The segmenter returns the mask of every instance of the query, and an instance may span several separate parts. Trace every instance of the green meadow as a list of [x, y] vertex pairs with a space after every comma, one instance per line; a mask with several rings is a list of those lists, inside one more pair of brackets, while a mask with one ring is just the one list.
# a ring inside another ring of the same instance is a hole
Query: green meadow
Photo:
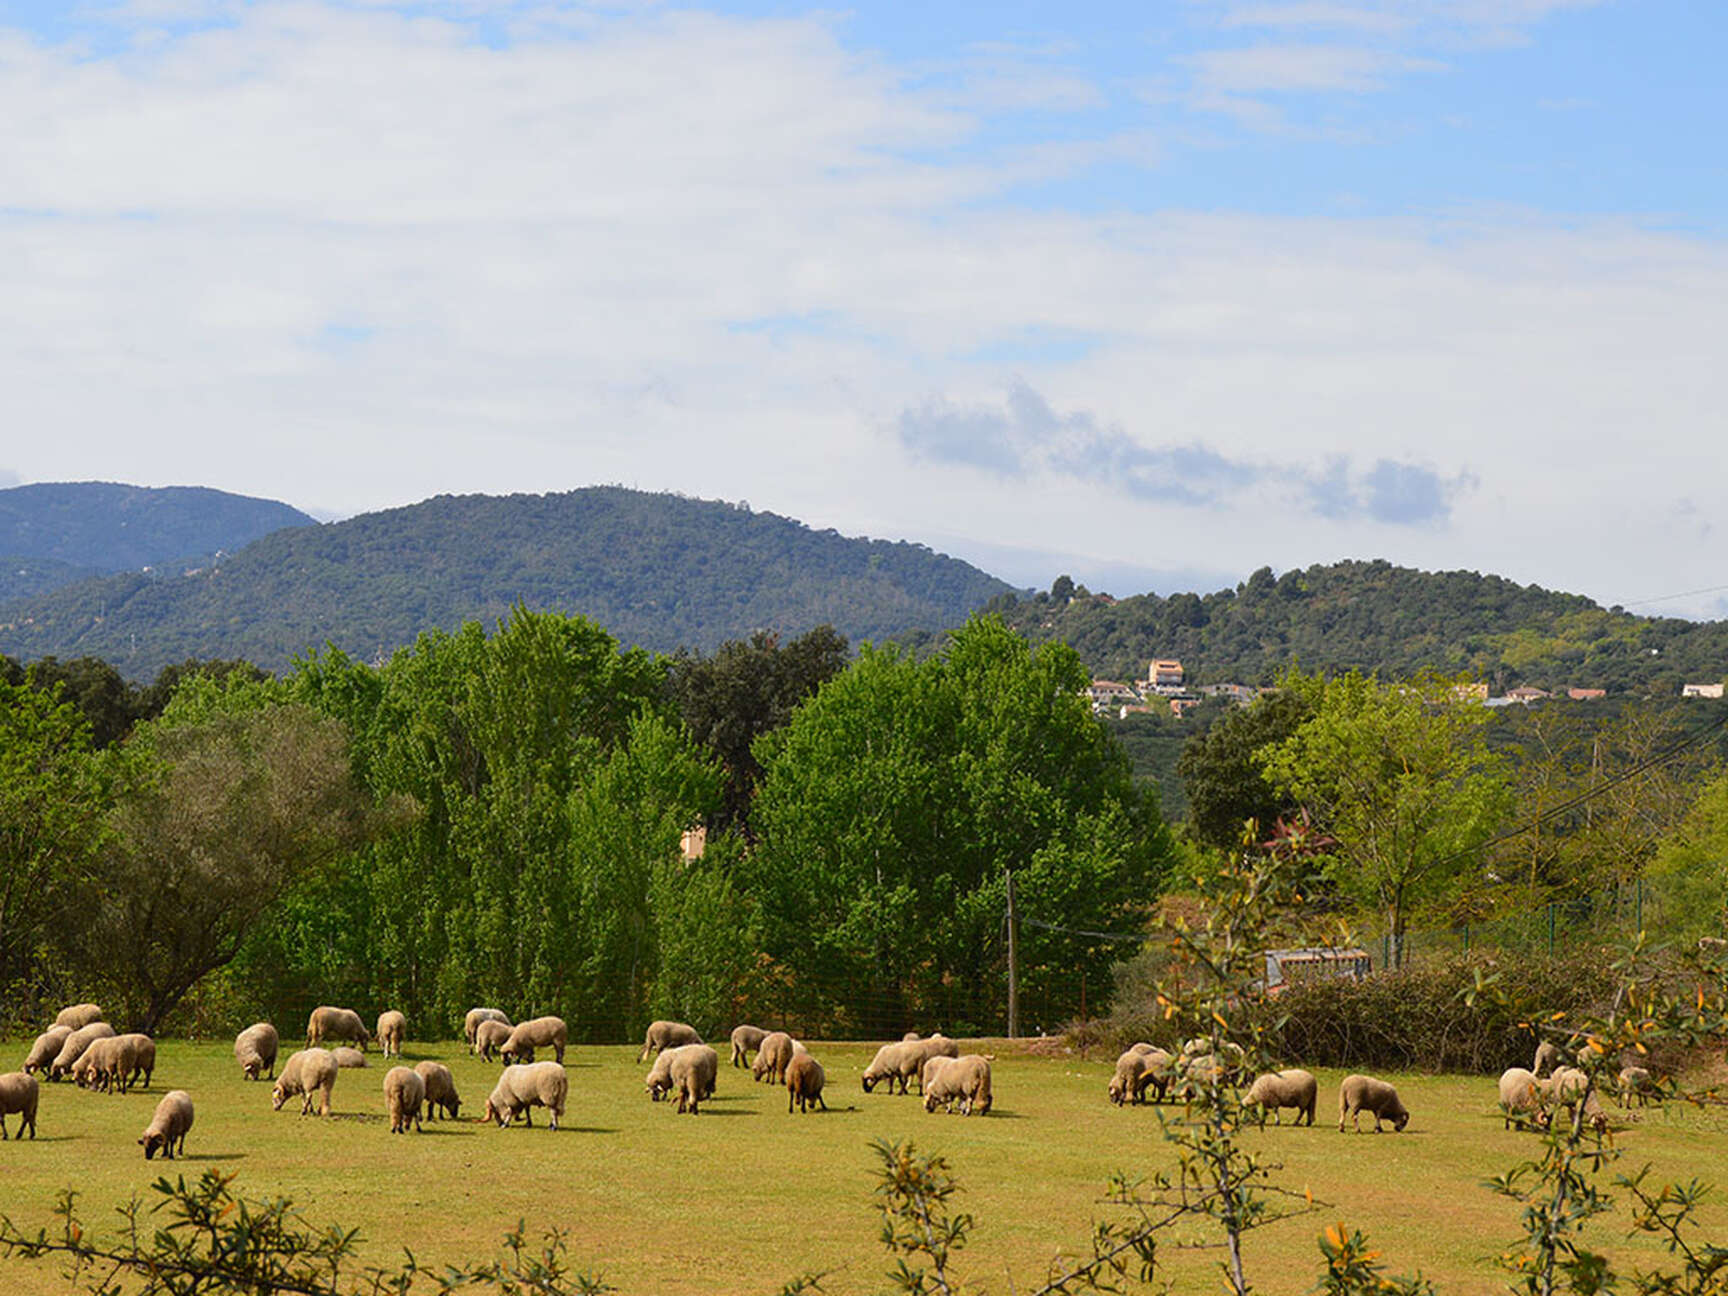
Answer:
[[[925, 1114], [917, 1097], [862, 1093], [859, 1078], [873, 1045], [813, 1044], [828, 1073], [827, 1114], [788, 1115], [785, 1095], [722, 1063], [718, 1094], [694, 1119], [646, 1100], [635, 1046], [571, 1048], [569, 1105], [562, 1129], [482, 1126], [473, 1120], [498, 1070], [451, 1044], [409, 1045], [405, 1062], [434, 1057], [452, 1066], [465, 1106], [460, 1122], [427, 1122], [421, 1135], [391, 1136], [384, 1113], [382, 1058], [339, 1075], [332, 1120], [300, 1117], [297, 1099], [272, 1113], [269, 1083], [245, 1083], [226, 1044], [163, 1041], [152, 1088], [117, 1097], [44, 1084], [37, 1140], [0, 1144], [0, 1210], [22, 1226], [48, 1225], [57, 1191], [77, 1188], [86, 1225], [103, 1234], [118, 1226], [113, 1210], [162, 1175], [220, 1169], [248, 1196], [289, 1196], [309, 1222], [360, 1228], [364, 1258], [386, 1264], [408, 1248], [424, 1261], [488, 1258], [509, 1226], [566, 1230], [572, 1259], [627, 1293], [773, 1293], [796, 1274], [826, 1270], [825, 1289], [843, 1296], [887, 1288], [871, 1197], [874, 1138], [907, 1139], [948, 1157], [977, 1226], [958, 1263], [961, 1275], [998, 1293], [1032, 1286], [1062, 1249], [1083, 1248], [1112, 1173], [1144, 1175], [1174, 1162], [1158, 1121], [1179, 1108], [1113, 1108], [1104, 1097], [1113, 1059], [1037, 1056], [998, 1040], [966, 1046], [995, 1053], [995, 1109], [985, 1118]], [[1396, 1271], [1424, 1271], [1450, 1293], [1504, 1290], [1494, 1257], [1516, 1235], [1518, 1208], [1482, 1185], [1533, 1146], [1528, 1136], [1502, 1130], [1489, 1077], [1392, 1075], [1414, 1116], [1404, 1134], [1338, 1134], [1335, 1072], [1322, 1072], [1319, 1116], [1313, 1128], [1270, 1127], [1247, 1136], [1284, 1164], [1279, 1182], [1317, 1198], [1317, 1210], [1251, 1234], [1246, 1252], [1251, 1278], [1264, 1292], [1301, 1293], [1316, 1281], [1319, 1232], [1337, 1219], [1367, 1231]], [[1717, 1179], [1728, 1169], [1728, 1111], [1673, 1106], [1614, 1114], [1623, 1170], [1651, 1163], [1662, 1177]], [[135, 1142], [162, 1092], [188, 1089], [198, 1112], [183, 1160], [146, 1162]], [[1217, 1251], [1177, 1246], [1209, 1241], [1197, 1227], [1171, 1235], [1163, 1253], [1178, 1292], [1215, 1292]], [[1629, 1237], [1624, 1210], [1593, 1222], [1590, 1237], [1626, 1268], [1661, 1263], [1653, 1240]], [[53, 1262], [0, 1261], [0, 1290], [28, 1295], [68, 1290]], [[1713, 1196], [1701, 1214], [1705, 1237], [1728, 1238], [1728, 1200]], [[25, 1044], [6, 1044], [3, 1065], [18, 1066]]]

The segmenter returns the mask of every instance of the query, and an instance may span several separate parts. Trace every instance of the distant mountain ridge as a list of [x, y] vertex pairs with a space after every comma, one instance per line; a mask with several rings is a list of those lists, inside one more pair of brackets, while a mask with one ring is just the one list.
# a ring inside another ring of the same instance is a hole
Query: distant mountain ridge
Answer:
[[969, 565], [914, 543], [849, 538], [745, 506], [595, 486], [555, 495], [445, 496], [332, 524], [277, 530], [196, 574], [131, 572], [90, 580], [0, 607], [0, 652], [18, 658], [100, 656], [136, 679], [190, 657], [245, 657], [271, 670], [328, 641], [365, 658], [409, 643], [424, 630], [498, 618], [515, 603], [587, 615], [624, 642], [670, 652], [684, 646], [708, 650], [761, 629], [798, 633], [827, 621], [850, 638], [880, 640], [946, 629], [1012, 586]]
[[284, 503], [201, 487], [143, 487], [107, 482], [41, 483], [0, 489], [0, 603], [41, 594], [98, 575], [161, 565], [205, 560], [219, 551], [234, 551], [278, 529], [314, 524], [314, 518]]

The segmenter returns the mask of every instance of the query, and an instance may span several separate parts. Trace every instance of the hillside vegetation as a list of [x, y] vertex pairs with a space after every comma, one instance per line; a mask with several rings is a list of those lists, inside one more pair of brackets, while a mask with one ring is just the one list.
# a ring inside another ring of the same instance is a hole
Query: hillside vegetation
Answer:
[[1498, 691], [1525, 683], [1553, 690], [1569, 686], [1598, 687], [1614, 692], [1678, 694], [1683, 682], [1721, 682], [1728, 674], [1728, 623], [1642, 617], [1599, 606], [1587, 598], [1468, 571], [1428, 573], [1376, 560], [1317, 565], [1276, 576], [1264, 567], [1239, 586], [1207, 594], [1143, 595], [1115, 600], [1078, 591], [1071, 597], [1002, 595], [991, 607], [1034, 642], [1056, 639], [1072, 645], [1096, 674], [1120, 680], [1144, 678], [1150, 657], [1179, 657], [1191, 682], [1270, 684], [1291, 664], [1326, 672], [1356, 669], [1402, 679], [1425, 669], [1473, 675]]
[[131, 573], [89, 581], [7, 607], [0, 615], [0, 652], [19, 658], [101, 656], [135, 679], [189, 658], [242, 657], [274, 671], [327, 641], [367, 659], [410, 643], [424, 631], [495, 620], [515, 604], [581, 614], [608, 628], [621, 642], [669, 652], [687, 646], [707, 650], [760, 630], [801, 632], [826, 622], [854, 641], [900, 637], [959, 625], [973, 609], [1011, 587], [969, 565], [912, 543], [849, 538], [744, 506], [604, 487], [548, 495], [447, 496], [334, 524], [276, 532], [193, 575]]
[[35, 596], [100, 574], [202, 560], [222, 550], [233, 551], [280, 528], [313, 525], [312, 517], [285, 504], [201, 487], [150, 488], [103, 482], [33, 484], [0, 490], [0, 602]]

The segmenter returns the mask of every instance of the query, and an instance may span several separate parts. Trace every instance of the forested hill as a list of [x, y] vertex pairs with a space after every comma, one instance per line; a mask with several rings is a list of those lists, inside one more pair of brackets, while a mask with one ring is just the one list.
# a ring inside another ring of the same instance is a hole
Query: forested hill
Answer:
[[1719, 682], [1728, 676], [1728, 623], [1642, 617], [1602, 608], [1587, 598], [1466, 571], [1429, 573], [1375, 561], [1348, 561], [1274, 574], [1264, 567], [1238, 587], [1209, 594], [1142, 595], [1113, 601], [1079, 591], [1069, 600], [1066, 584], [1030, 600], [1004, 594], [992, 606], [1033, 641], [1059, 639], [1074, 646], [1097, 675], [1123, 681], [1145, 678], [1150, 657], [1180, 658], [1190, 683], [1269, 684], [1293, 662], [1309, 670], [1362, 669], [1397, 678], [1427, 667], [1475, 676], [1499, 691], [1519, 685], [1600, 687], [1612, 692], [1678, 693], [1683, 682]]
[[0, 653], [17, 658], [100, 656], [136, 679], [191, 657], [243, 657], [273, 670], [328, 640], [365, 659], [411, 642], [420, 632], [473, 619], [490, 622], [516, 603], [586, 615], [625, 643], [669, 651], [685, 646], [708, 650], [763, 628], [797, 633], [827, 622], [852, 639], [886, 639], [956, 626], [1008, 584], [918, 544], [849, 538], [745, 507], [605, 486], [549, 495], [447, 496], [334, 524], [278, 531], [194, 575], [133, 573], [92, 580], [0, 608]]
[[277, 529], [313, 524], [312, 517], [286, 504], [202, 487], [149, 488], [105, 482], [38, 483], [0, 490], [0, 603], [37, 594], [97, 575], [159, 565], [196, 563], [224, 550], [232, 552]]

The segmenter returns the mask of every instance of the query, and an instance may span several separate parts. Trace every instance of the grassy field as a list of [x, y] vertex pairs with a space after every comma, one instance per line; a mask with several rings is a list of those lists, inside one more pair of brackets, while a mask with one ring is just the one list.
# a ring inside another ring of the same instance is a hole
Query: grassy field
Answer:
[[[1027, 1056], [995, 1041], [996, 1109], [985, 1119], [925, 1114], [916, 1098], [861, 1093], [858, 1078], [872, 1045], [816, 1044], [829, 1076], [828, 1114], [788, 1116], [784, 1096], [723, 1065], [717, 1098], [694, 1120], [645, 1099], [634, 1047], [571, 1049], [569, 1110], [562, 1130], [483, 1127], [470, 1121], [428, 1124], [423, 1136], [391, 1137], [384, 1114], [381, 1065], [340, 1074], [332, 1121], [270, 1111], [268, 1084], [243, 1082], [226, 1045], [163, 1041], [153, 1088], [121, 1097], [44, 1085], [38, 1140], [0, 1144], [0, 1211], [31, 1227], [48, 1222], [56, 1190], [78, 1187], [87, 1223], [105, 1232], [113, 1210], [164, 1171], [134, 1144], [162, 1092], [184, 1087], [198, 1105], [187, 1157], [170, 1168], [192, 1175], [212, 1166], [237, 1174], [237, 1189], [251, 1196], [288, 1195], [311, 1222], [362, 1228], [367, 1257], [385, 1262], [407, 1246], [424, 1260], [487, 1258], [516, 1219], [569, 1230], [574, 1258], [627, 1293], [770, 1293], [801, 1271], [833, 1270], [825, 1288], [839, 1296], [886, 1289], [870, 1199], [871, 1138], [911, 1139], [948, 1157], [964, 1188], [959, 1205], [979, 1220], [962, 1272], [997, 1293], [1031, 1285], [1060, 1247], [1083, 1246], [1111, 1172], [1143, 1174], [1173, 1161], [1152, 1109], [1114, 1109], [1104, 1097], [1109, 1061]], [[1423, 1270], [1452, 1294], [1504, 1290], [1492, 1257], [1515, 1233], [1517, 1208], [1480, 1185], [1518, 1158], [1527, 1138], [1502, 1131], [1490, 1078], [1397, 1076], [1413, 1120], [1403, 1135], [1338, 1135], [1335, 1073], [1323, 1073], [1320, 1117], [1314, 1129], [1271, 1128], [1256, 1134], [1285, 1166], [1280, 1181], [1328, 1203], [1323, 1210], [1252, 1234], [1247, 1261], [1261, 1291], [1296, 1293], [1314, 1285], [1319, 1231], [1338, 1218], [1368, 1231], [1397, 1270]], [[1728, 1113], [1676, 1107], [1620, 1118], [1625, 1170], [1650, 1162], [1663, 1177], [1717, 1179], [1728, 1166]], [[468, 1112], [477, 1112], [497, 1070], [452, 1045], [410, 1046], [406, 1062], [434, 1056], [452, 1066]], [[0, 1261], [0, 1291], [33, 1294], [67, 1290], [52, 1264]], [[1659, 1260], [1649, 1240], [1628, 1238], [1623, 1212], [1596, 1222], [1591, 1237], [1631, 1266]], [[1170, 1253], [1178, 1292], [1217, 1291], [1215, 1251]], [[1728, 1202], [1714, 1198], [1705, 1213], [1706, 1237], [1728, 1237]], [[0, 1066], [18, 1066], [25, 1044], [5, 1044]]]

